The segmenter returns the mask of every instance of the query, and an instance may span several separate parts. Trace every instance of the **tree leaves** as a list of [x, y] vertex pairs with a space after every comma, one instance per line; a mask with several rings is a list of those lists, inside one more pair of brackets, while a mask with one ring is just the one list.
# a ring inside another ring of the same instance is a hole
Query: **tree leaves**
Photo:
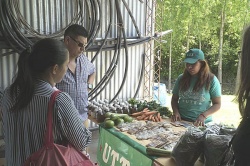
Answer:
[[[223, 40], [222, 65], [223, 75], [231, 74], [226, 77], [236, 78], [238, 52], [241, 47], [241, 40], [242, 32], [246, 24], [248, 24], [250, 20], [249, 9], [249, 0], [174, 0], [158, 0], [159, 5], [157, 5], [158, 8], [162, 8], [164, 12], [163, 25], [162, 29], [173, 29], [172, 38], [172, 79], [176, 79], [179, 74], [183, 72], [184, 67], [182, 63], [184, 57], [184, 53], [190, 48], [200, 48], [205, 52], [205, 57], [209, 62], [211, 69], [217, 76], [218, 68], [218, 60], [221, 20], [220, 15], [225, 3], [225, 22]], [[166, 79], [168, 78], [168, 69], [169, 47], [164, 45], [162, 48], [162, 63], [161, 78]]]

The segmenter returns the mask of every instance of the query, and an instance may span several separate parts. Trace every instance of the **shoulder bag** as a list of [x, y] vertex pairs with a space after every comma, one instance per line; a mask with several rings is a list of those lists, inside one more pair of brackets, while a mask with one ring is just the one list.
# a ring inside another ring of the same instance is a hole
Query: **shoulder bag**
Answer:
[[26, 160], [23, 166], [92, 166], [94, 165], [88, 157], [84, 155], [81, 151], [77, 150], [74, 146], [69, 143], [68, 144], [67, 146], [60, 145], [54, 143], [52, 128], [52, 115], [55, 99], [57, 95], [60, 91], [56, 91], [52, 93], [49, 104], [48, 108], [47, 121], [46, 131], [44, 140], [44, 144], [42, 148], [30, 155]]

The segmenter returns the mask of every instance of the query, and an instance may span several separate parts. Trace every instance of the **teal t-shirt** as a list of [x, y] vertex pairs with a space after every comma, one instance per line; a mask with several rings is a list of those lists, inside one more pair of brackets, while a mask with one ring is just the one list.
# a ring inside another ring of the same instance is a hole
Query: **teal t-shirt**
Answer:
[[[177, 79], [175, 85], [174, 84], [173, 94], [178, 95], [179, 97], [178, 105], [179, 107], [179, 112], [182, 118], [187, 119], [193, 121], [195, 121], [200, 114], [204, 112], [209, 108], [211, 107], [211, 99], [216, 97], [220, 97], [221, 95], [221, 87], [219, 81], [215, 75], [213, 79], [210, 84], [210, 89], [208, 90], [205, 89], [205, 85], [200, 91], [196, 92], [193, 92], [193, 88], [198, 78], [194, 76], [191, 80], [190, 88], [186, 91], [180, 91], [179, 88], [179, 83], [181, 78], [183, 74], [181, 74]], [[208, 116], [205, 122], [206, 123], [212, 121], [212, 116]]]

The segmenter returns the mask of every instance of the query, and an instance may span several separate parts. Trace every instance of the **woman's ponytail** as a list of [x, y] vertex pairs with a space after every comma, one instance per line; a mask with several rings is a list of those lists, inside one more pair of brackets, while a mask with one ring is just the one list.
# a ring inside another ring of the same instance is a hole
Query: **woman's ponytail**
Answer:
[[29, 46], [21, 53], [18, 62], [18, 69], [17, 74], [13, 83], [11, 86], [11, 94], [13, 98], [15, 103], [12, 109], [13, 111], [18, 110], [24, 107], [28, 104], [32, 97], [34, 92], [34, 80], [31, 68], [30, 67], [29, 59], [32, 54], [32, 48]]

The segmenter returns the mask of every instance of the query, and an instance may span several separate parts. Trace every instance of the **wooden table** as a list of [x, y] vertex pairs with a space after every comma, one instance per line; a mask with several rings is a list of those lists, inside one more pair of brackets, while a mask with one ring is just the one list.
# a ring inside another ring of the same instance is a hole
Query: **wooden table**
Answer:
[[[106, 130], [104, 133], [111, 135], [108, 137], [112, 140], [113, 138], [114, 140], [118, 138], [117, 137], [115, 134], [115, 132], [119, 132], [119, 133], [124, 135], [125, 136], [126, 136], [133, 141], [145, 147], [146, 150], [146, 145], [152, 141], [146, 140], [139, 140], [133, 135], [131, 135], [126, 132], [122, 132], [118, 129], [114, 127], [115, 131], [112, 131], [111, 134], [110, 133], [106, 133]], [[152, 161], [152, 165], [157, 166], [176, 166], [175, 160], [169, 157], [157, 157], [159, 158], [154, 158]], [[101, 150], [99, 149], [102, 149], [104, 145], [101, 145], [102, 140], [100, 139], [104, 139], [105, 136], [100, 135], [99, 138], [99, 143], [97, 152], [101, 153]], [[183, 131], [187, 129], [181, 126], [179, 127], [174, 127], [173, 125], [173, 130], [178, 131]], [[90, 120], [98, 124], [97, 120], [91, 117], [89, 117]], [[202, 166], [202, 162], [201, 164], [198, 160], [195, 164], [195, 166]], [[104, 156], [105, 155], [99, 156], [102, 154], [100, 154], [96, 157], [100, 156], [98, 157], [100, 158]], [[119, 166], [119, 163], [116, 162], [115, 166]], [[121, 156], [122, 152], [118, 153], [120, 152], [116, 152]], [[119, 151], [119, 148], [114, 149], [117, 151]], [[167, 118], [166, 121], [170, 122], [169, 118], [168, 120]], [[126, 146], [126, 144], [124, 145], [121, 146]], [[132, 159], [127, 159], [130, 160], [134, 160]], [[101, 128], [105, 130], [107, 129]], [[136, 165], [134, 166], [138, 166], [140, 165]], [[109, 146], [111, 146], [110, 144]], [[122, 149], [120, 150], [122, 151]], [[132, 166], [131, 164], [130, 166]]]

